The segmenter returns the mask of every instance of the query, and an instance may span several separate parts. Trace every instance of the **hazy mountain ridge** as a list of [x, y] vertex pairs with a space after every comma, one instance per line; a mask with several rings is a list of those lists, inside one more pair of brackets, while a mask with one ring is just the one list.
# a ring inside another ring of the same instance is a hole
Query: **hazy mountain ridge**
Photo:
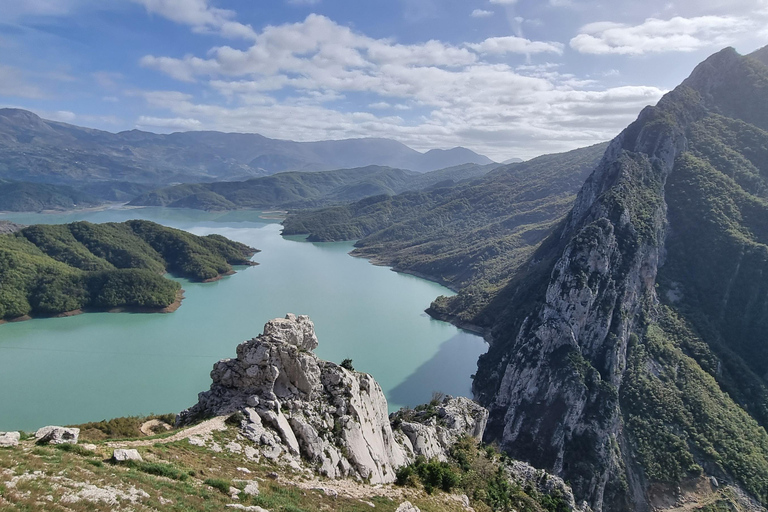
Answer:
[[225, 210], [241, 208], [280, 208], [285, 209], [317, 207], [360, 200], [367, 197], [381, 195], [392, 195], [408, 190], [417, 190], [441, 184], [445, 185], [485, 174], [495, 168], [497, 164], [478, 165], [474, 164], [465, 164], [459, 166], [423, 173], [378, 166], [369, 166], [362, 168], [312, 172], [286, 172], [244, 181], [189, 184], [178, 185], [148, 192], [132, 200], [130, 205], [181, 207], [209, 210]]
[[463, 148], [448, 150], [432, 150], [423, 154], [393, 140], [385, 139], [354, 139], [331, 141], [299, 142], [270, 139], [257, 134], [247, 134], [212, 132], [181, 132], [164, 135], [134, 130], [115, 134], [42, 119], [33, 113], [17, 109], [0, 109], [0, 178], [38, 182], [69, 184], [85, 181], [116, 181], [159, 184], [240, 179], [290, 170], [313, 171], [380, 165], [423, 172], [465, 163], [489, 164], [492, 160]]

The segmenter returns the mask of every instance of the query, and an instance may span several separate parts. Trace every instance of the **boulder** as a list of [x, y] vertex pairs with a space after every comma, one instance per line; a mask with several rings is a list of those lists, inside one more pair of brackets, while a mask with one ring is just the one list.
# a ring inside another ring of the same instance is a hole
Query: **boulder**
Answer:
[[143, 461], [142, 457], [136, 449], [116, 449], [113, 451], [112, 460], [115, 462], [136, 461]]
[[404, 501], [406, 502], [401, 503], [396, 510], [396, 512], [421, 512], [420, 509], [408, 501]]
[[9, 447], [18, 446], [20, 439], [20, 433], [16, 431], [12, 432], [0, 432], [0, 447]]
[[77, 444], [80, 430], [79, 428], [69, 428], [57, 426], [46, 426], [46, 427], [39, 428], [35, 434], [36, 442], [39, 444]]

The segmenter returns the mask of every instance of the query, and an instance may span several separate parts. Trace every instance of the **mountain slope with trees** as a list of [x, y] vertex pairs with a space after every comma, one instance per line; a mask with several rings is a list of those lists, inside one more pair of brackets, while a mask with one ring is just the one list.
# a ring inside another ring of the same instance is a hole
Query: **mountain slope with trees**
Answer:
[[[438, 299], [430, 308], [433, 315], [482, 326], [490, 339], [490, 351], [480, 359], [474, 385], [475, 396], [491, 410], [486, 441], [498, 443], [508, 454], [553, 472], [572, 484], [575, 494], [596, 510], [651, 510], [686, 500], [695, 489], [717, 490], [714, 481], [736, 484], [753, 504], [747, 508], [761, 511], [768, 503], [768, 351], [768, 230], [768, 48], [743, 57], [729, 47], [706, 60], [681, 84], [613, 140], [583, 186], [568, 213], [531, 252], [504, 269], [509, 277], [503, 286], [482, 285], [485, 298], [479, 302], [471, 285], [464, 285], [456, 297]], [[360, 251], [369, 256], [388, 253], [383, 246], [365, 253], [375, 233], [398, 229], [398, 219], [383, 214], [338, 209], [287, 219], [305, 223], [295, 231], [348, 234], [360, 229]], [[457, 257], [467, 258], [472, 250], [453, 241], [455, 236], [442, 236], [427, 254], [444, 254], [458, 248]], [[741, 510], [734, 496], [722, 495], [720, 502], [702, 510]], [[405, 238], [415, 240], [431, 231], [421, 225]], [[333, 220], [338, 227], [323, 229], [321, 220]], [[442, 274], [425, 272], [438, 280]]]
[[163, 188], [146, 193], [132, 200], [129, 204], [137, 206], [161, 206], [191, 208], [207, 210], [228, 210], [242, 208], [266, 209], [271, 208], [289, 209], [318, 207], [330, 204], [340, 204], [378, 195], [394, 195], [400, 192], [450, 184], [485, 174], [495, 168], [496, 164], [479, 165], [466, 164], [449, 168], [423, 173], [378, 166], [317, 172], [287, 172], [243, 181], [185, 184]]
[[21, 228], [12, 233], [0, 235], [0, 320], [32, 315], [53, 315], [81, 309], [106, 309], [118, 307], [134, 307], [150, 309], [166, 308], [176, 301], [180, 285], [162, 276], [166, 272], [199, 281], [212, 280], [232, 271], [232, 265], [251, 265], [250, 258], [256, 250], [218, 235], [198, 236], [147, 221], [133, 220], [122, 223], [93, 224], [86, 222], [77, 222], [65, 225], [34, 225]]

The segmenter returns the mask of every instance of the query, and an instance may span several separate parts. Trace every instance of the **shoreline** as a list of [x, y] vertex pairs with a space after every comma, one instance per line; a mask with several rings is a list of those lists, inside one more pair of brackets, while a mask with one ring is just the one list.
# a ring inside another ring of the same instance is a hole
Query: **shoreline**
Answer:
[[[374, 255], [355, 254], [356, 249], [348, 253], [352, 257], [367, 259], [372, 265], [385, 267], [389, 267], [391, 271], [398, 273], [409, 275], [435, 283], [449, 289], [455, 293], [459, 293], [459, 289], [453, 285], [437, 277], [432, 276], [420, 272], [407, 269], [403, 269], [391, 264], [386, 258]], [[472, 333], [481, 337], [490, 345], [492, 340], [490, 330], [481, 326], [460, 320], [454, 315], [441, 314], [434, 310], [431, 304], [428, 308], [424, 310], [431, 318], [448, 323], [459, 329]]]
[[89, 313], [132, 313], [151, 314], [156, 313], [165, 314], [175, 312], [181, 305], [185, 297], [183, 288], [176, 292], [176, 299], [168, 306], [162, 307], [130, 306], [122, 306], [111, 308], [81, 308], [51, 315], [25, 315], [10, 319], [0, 319], [0, 325], [38, 319], [59, 318], [66, 318]]

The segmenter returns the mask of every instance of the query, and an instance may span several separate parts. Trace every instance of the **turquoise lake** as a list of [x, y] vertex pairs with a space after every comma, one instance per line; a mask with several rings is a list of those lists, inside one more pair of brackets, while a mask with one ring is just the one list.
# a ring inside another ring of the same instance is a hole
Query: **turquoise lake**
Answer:
[[311, 316], [320, 342], [316, 355], [337, 362], [350, 357], [356, 369], [372, 374], [386, 392], [391, 411], [429, 401], [433, 391], [470, 396], [470, 376], [475, 372], [477, 358], [488, 348], [482, 338], [430, 318], [424, 311], [436, 296], [453, 294], [442, 286], [349, 256], [352, 243], [313, 243], [281, 237], [279, 221], [262, 219], [259, 212], [208, 213], [199, 211], [145, 208], [59, 214], [3, 214], [0, 218], [25, 224], [81, 221], [102, 222], [146, 219], [201, 235], [218, 233], [262, 250], [253, 257], [259, 266], [238, 269], [236, 274], [213, 283], [194, 283], [180, 279], [186, 294], [180, 309], [171, 314], [91, 313], [65, 318], [37, 319], [0, 326], [0, 430], [32, 430], [48, 424], [74, 424], [122, 416], [177, 412], [196, 403], [197, 393], [209, 389], [212, 364], [222, 358], [234, 357], [237, 344], [260, 334], [266, 321], [289, 312]]

